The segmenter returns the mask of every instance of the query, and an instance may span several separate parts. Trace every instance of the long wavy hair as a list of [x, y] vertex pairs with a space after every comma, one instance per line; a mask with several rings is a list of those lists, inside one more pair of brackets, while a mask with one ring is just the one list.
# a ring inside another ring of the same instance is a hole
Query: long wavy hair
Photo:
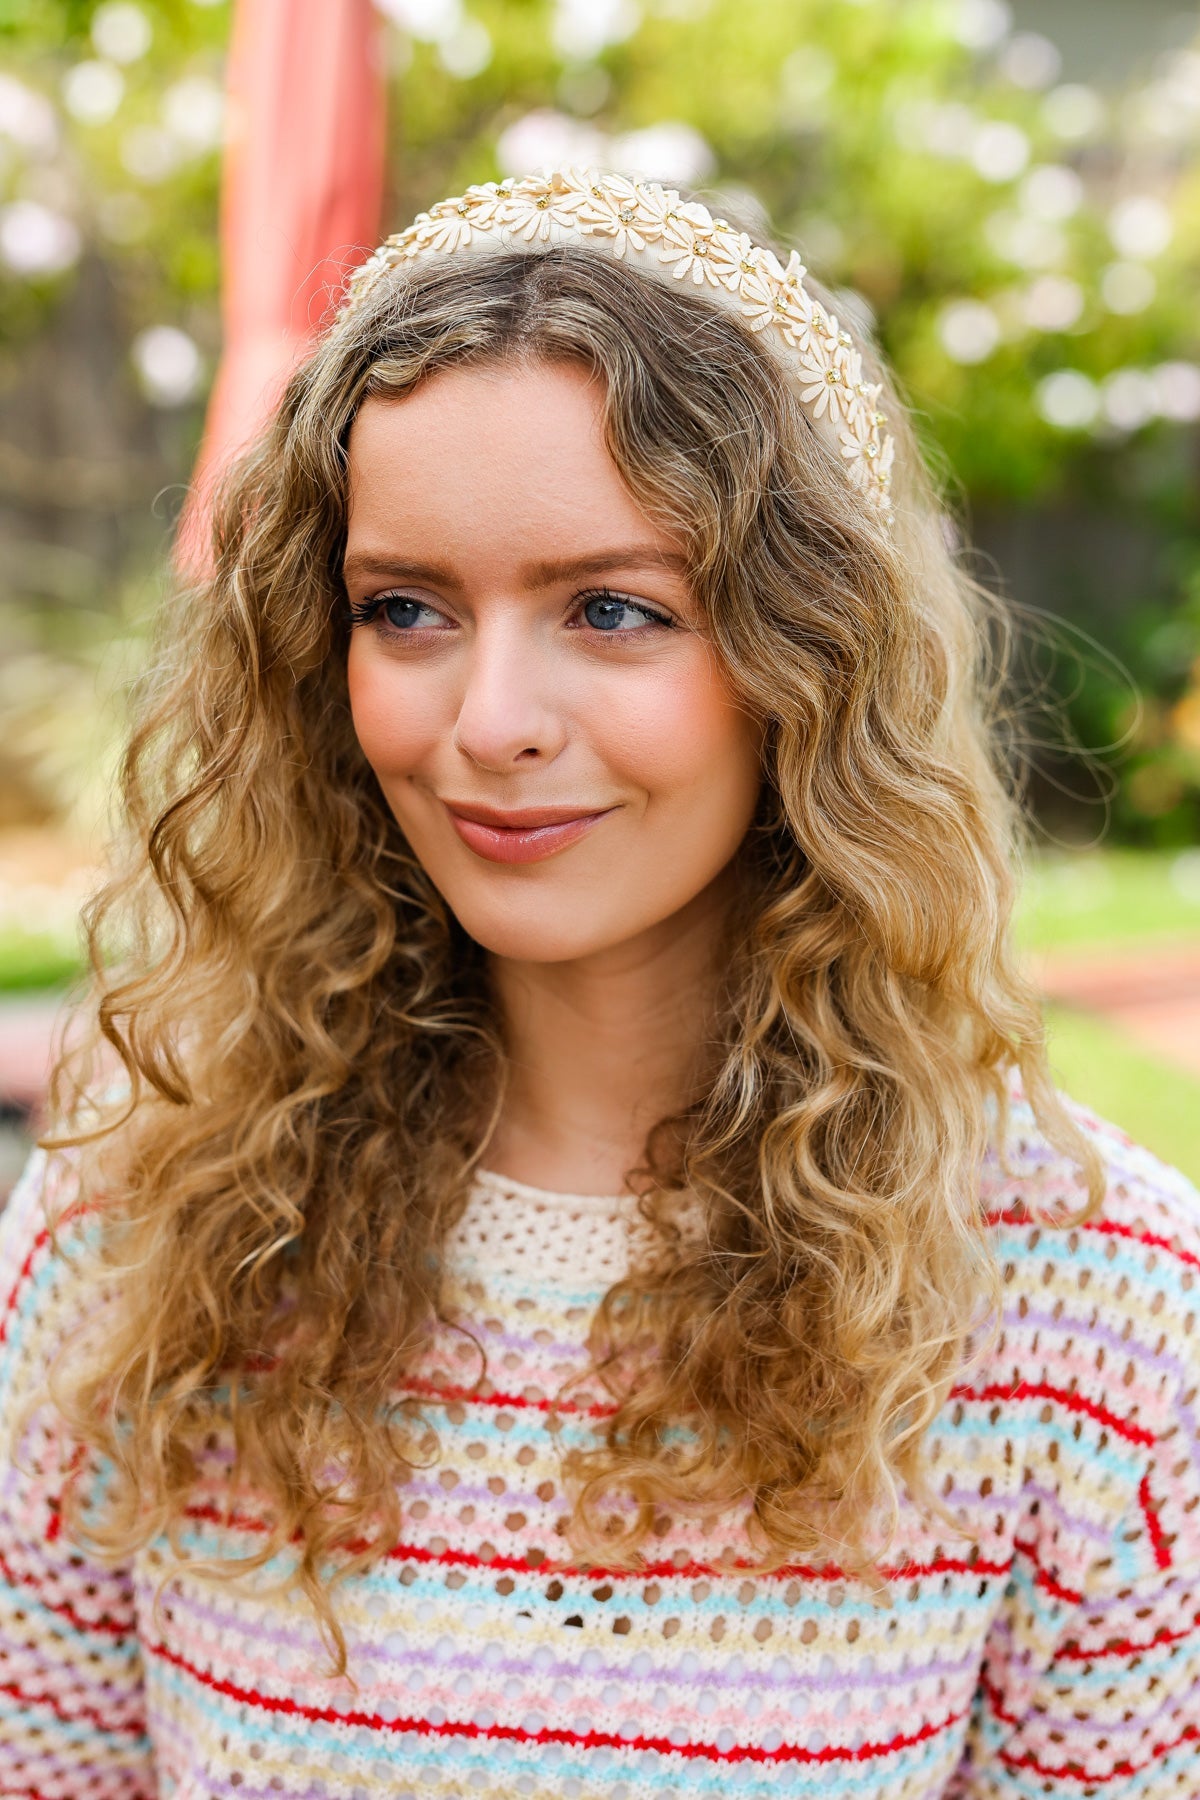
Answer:
[[[602, 384], [607, 448], [642, 507], [689, 546], [694, 596], [732, 686], [764, 726], [763, 802], [745, 842], [712, 1056], [687, 1109], [651, 1132], [635, 1185], [661, 1245], [607, 1295], [593, 1325], [592, 1358], [612, 1391], [612, 1417], [572, 1459], [574, 1555], [630, 1563], [663, 1511], [746, 1502], [764, 1566], [829, 1551], [867, 1571], [895, 1528], [902, 1489], [936, 1510], [921, 1443], [999, 1298], [979, 1189], [988, 1143], [1001, 1143], [1014, 1070], [1047, 1137], [1078, 1162], [1088, 1212], [1100, 1199], [1100, 1167], [1048, 1078], [1040, 1007], [1008, 944], [1022, 838], [1017, 783], [998, 747], [1004, 633], [998, 609], [958, 565], [903, 408], [868, 349], [898, 447], [890, 536], [834, 463], [774, 360], [728, 311], [583, 247], [431, 262], [385, 286], [320, 342], [219, 497], [210, 575], [177, 586], [141, 696], [122, 775], [124, 829], [110, 881], [89, 909], [92, 1035], [56, 1071], [52, 1146], [71, 1144], [106, 1219], [101, 1325], [57, 1381], [67, 1421], [113, 1465], [103, 1510], [69, 1518], [94, 1547], [125, 1556], [180, 1521], [214, 1419], [233, 1432], [236, 1474], [266, 1500], [271, 1526], [255, 1565], [286, 1549], [344, 1664], [330, 1574], [360, 1566], [396, 1541], [422, 1420], [397, 1394], [432, 1322], [449, 1317], [439, 1252], [462, 1210], [505, 1088], [504, 1044], [482, 954], [447, 911], [394, 821], [352, 732], [346, 680], [347, 434], [367, 396], [399, 397], [448, 366], [547, 361], [581, 365]], [[681, 1193], [702, 1212], [702, 1232], [678, 1229]]]

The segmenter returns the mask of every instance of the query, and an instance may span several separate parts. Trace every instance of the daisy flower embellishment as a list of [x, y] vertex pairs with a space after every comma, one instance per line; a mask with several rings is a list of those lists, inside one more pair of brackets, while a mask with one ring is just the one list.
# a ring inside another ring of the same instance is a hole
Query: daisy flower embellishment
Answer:
[[721, 283], [732, 293], [739, 294], [745, 282], [753, 277], [761, 277], [765, 271], [765, 258], [744, 232], [734, 234], [731, 230], [722, 233], [718, 241], [714, 265]]
[[468, 196], [464, 195], [461, 199], [440, 202], [432, 208], [422, 234], [422, 246], [439, 251], [450, 252], [469, 245], [475, 232], [484, 222], [476, 216], [477, 209]]
[[711, 256], [715, 226], [708, 209], [697, 203], [688, 202], [668, 211], [664, 221], [664, 247], [660, 254], [660, 261], [669, 266], [674, 277], [681, 280], [690, 278], [698, 285], [708, 283], [714, 286], [720, 285], [719, 254], [715, 260]]
[[578, 203], [577, 217], [580, 228], [589, 235], [601, 235], [610, 241], [615, 254], [622, 258], [631, 250], [638, 252], [645, 250], [649, 237], [659, 235], [661, 224], [655, 230], [655, 222], [647, 213], [640, 190], [634, 182], [626, 178], [610, 176], [603, 181], [592, 177]]
[[831, 344], [815, 335], [803, 352], [803, 361], [799, 378], [801, 399], [816, 419], [829, 418], [830, 422], [836, 424], [847, 417], [850, 401], [844, 366], [844, 353], [836, 340]]
[[880, 455], [880, 447], [877, 429], [873, 425], [870, 413], [864, 408], [857, 408], [853, 413], [849, 422], [840, 432], [841, 455], [847, 464], [848, 472], [858, 487], [863, 488], [872, 476]]
[[740, 282], [737, 290], [746, 321], [752, 331], [759, 332], [773, 325], [783, 326], [786, 322], [785, 313], [786, 302], [778, 286], [764, 269], [752, 269], [750, 273], [740, 275]]
[[498, 213], [499, 221], [528, 243], [549, 242], [555, 225], [569, 229], [576, 226], [577, 197], [563, 182], [562, 176], [529, 179], [520, 183], [504, 202]]

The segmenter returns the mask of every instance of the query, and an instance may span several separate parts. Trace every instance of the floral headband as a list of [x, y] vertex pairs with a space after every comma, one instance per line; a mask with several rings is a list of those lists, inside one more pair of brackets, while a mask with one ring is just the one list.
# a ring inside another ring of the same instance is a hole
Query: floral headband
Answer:
[[617, 174], [568, 169], [469, 187], [462, 196], [440, 201], [402, 232], [388, 238], [351, 276], [342, 312], [353, 312], [373, 289], [403, 263], [432, 254], [457, 254], [487, 248], [535, 250], [584, 239], [609, 247], [615, 256], [664, 280], [689, 281], [737, 311], [753, 333], [765, 333], [792, 374], [806, 413], [873, 508], [886, 520], [892, 509], [888, 490], [895, 443], [883, 430], [887, 415], [876, 409], [881, 387], [864, 379], [861, 355], [849, 333], [801, 285], [806, 270], [793, 251], [785, 268], [770, 249], [760, 248], [697, 202], [682, 202], [675, 190]]

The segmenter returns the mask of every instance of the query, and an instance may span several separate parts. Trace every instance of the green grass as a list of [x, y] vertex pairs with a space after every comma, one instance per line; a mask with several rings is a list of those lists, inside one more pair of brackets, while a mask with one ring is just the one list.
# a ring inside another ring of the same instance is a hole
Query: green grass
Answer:
[[1117, 850], [1047, 856], [1033, 866], [1027, 880], [1018, 923], [1018, 938], [1024, 947], [1038, 951], [1138, 944], [1200, 937], [1200, 849], [1171, 854]]
[[38, 931], [8, 924], [0, 928], [0, 993], [18, 993], [65, 987], [79, 972], [81, 965], [79, 949], [72, 932], [70, 939], [58, 931]]
[[[1114, 960], [1148, 946], [1174, 941], [1200, 941], [1200, 850], [1175, 855], [1124, 851], [1090, 852], [1046, 858], [1030, 872], [1018, 927], [1018, 939], [1029, 951], [1056, 952], [1111, 950]], [[1173, 1063], [1129, 1042], [1119, 1023], [1060, 1005], [1048, 1008], [1052, 1065], [1061, 1088], [1200, 1183], [1200, 1081]]]
[[1057, 1004], [1047, 1009], [1051, 1064], [1058, 1086], [1200, 1184], [1200, 1082], [1174, 1065], [1128, 1043], [1118, 1024]]

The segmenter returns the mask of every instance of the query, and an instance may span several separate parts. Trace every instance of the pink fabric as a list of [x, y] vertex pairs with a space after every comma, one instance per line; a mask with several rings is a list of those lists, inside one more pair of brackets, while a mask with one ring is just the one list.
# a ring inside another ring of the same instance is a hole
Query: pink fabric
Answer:
[[324, 321], [345, 277], [378, 240], [385, 156], [385, 100], [381, 24], [371, 0], [238, 0], [228, 67], [230, 127], [223, 186], [221, 228], [224, 346], [179, 545], [186, 562], [203, 561], [207, 546], [206, 499], [230, 456], [246, 444], [262, 423], [307, 344]]

